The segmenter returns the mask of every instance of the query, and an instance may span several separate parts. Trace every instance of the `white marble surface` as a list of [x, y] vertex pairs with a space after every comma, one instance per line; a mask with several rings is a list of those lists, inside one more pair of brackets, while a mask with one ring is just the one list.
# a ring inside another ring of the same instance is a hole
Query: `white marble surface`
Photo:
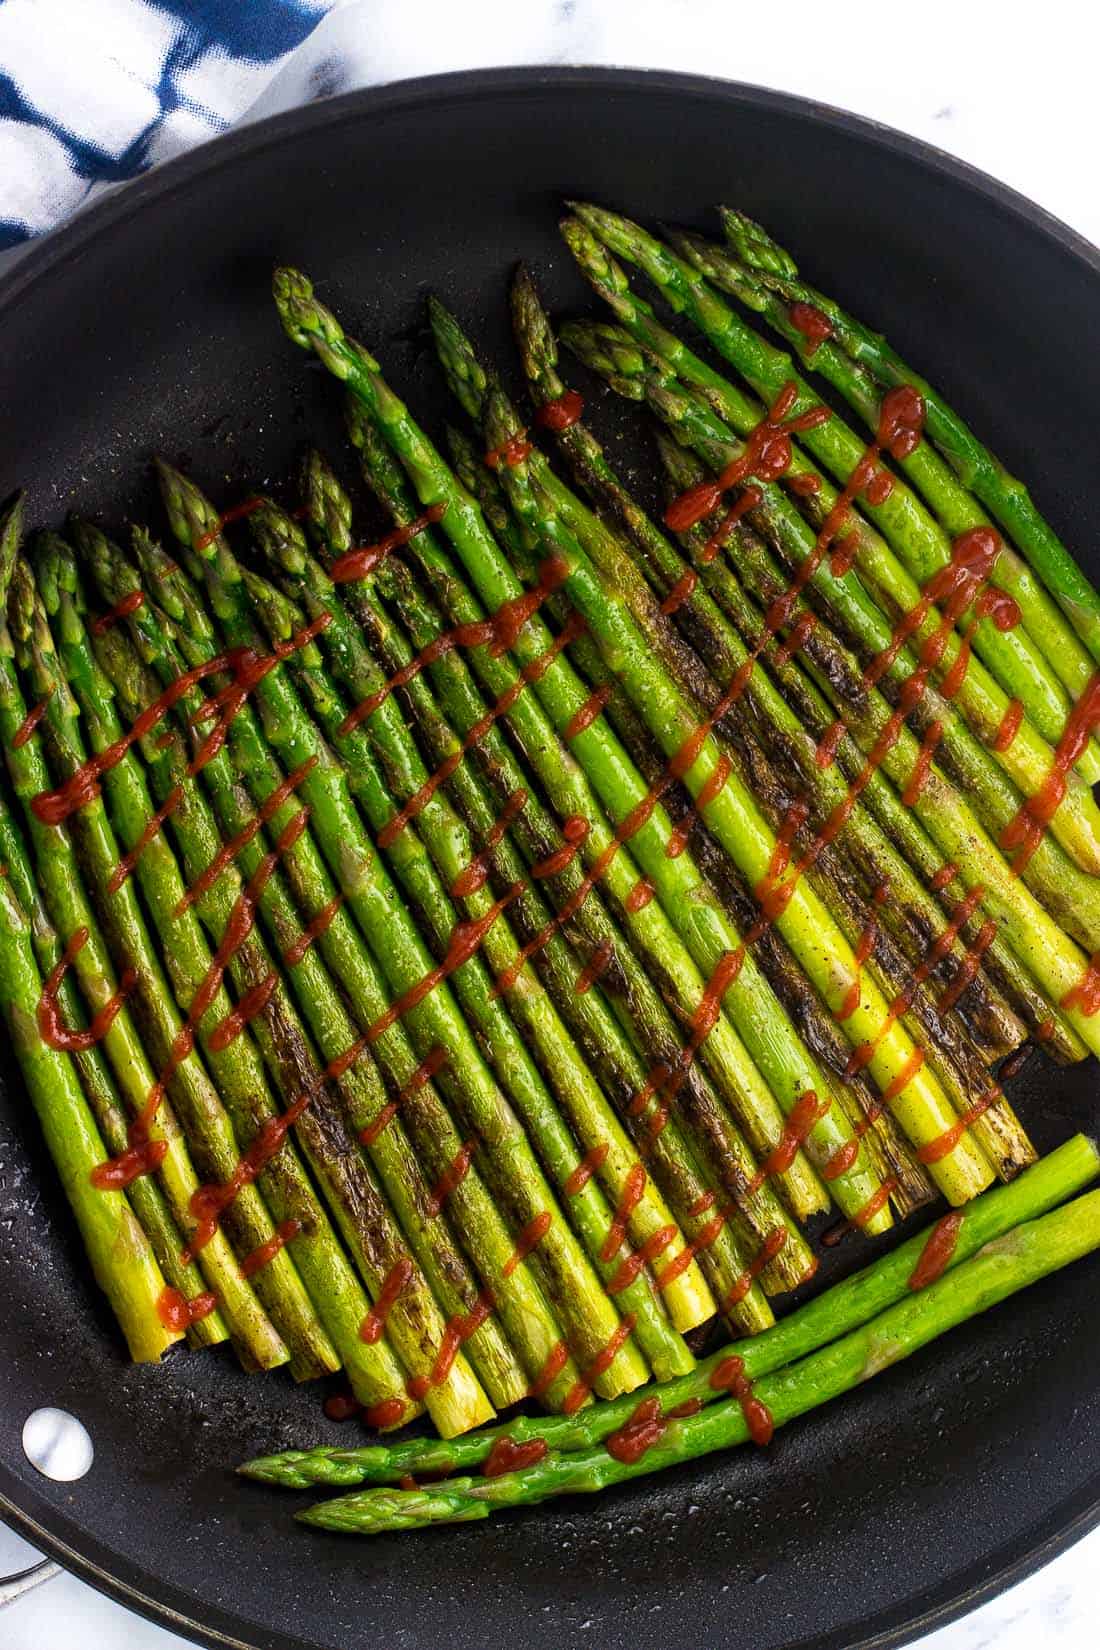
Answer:
[[[253, 112], [261, 116], [326, 91], [444, 70], [514, 63], [611, 63], [702, 72], [777, 87], [855, 110], [941, 146], [1001, 178], [1100, 243], [1100, 193], [1095, 188], [1095, 26], [1080, 0], [1048, 0], [1038, 9], [1009, 0], [923, 0], [918, 8], [855, 0], [786, 0], [782, 6], [740, 5], [733, 0], [463, 0], [353, 0], [329, 15], [301, 63], [291, 63]], [[1095, 1650], [1100, 1602], [1100, 1530], [1009, 1593], [923, 1641], [924, 1650]], [[73, 1578], [64, 1575], [25, 1597], [0, 1618], [0, 1650], [70, 1650], [78, 1642], [104, 1650], [180, 1650], [182, 1640], [123, 1611]], [[0, 1573], [23, 1567], [33, 1556], [23, 1542], [0, 1527]]]

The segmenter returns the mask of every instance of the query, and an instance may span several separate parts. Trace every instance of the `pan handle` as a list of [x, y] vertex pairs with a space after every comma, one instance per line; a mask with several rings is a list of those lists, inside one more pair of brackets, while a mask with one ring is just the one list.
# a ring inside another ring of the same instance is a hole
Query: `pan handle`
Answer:
[[14, 1602], [24, 1594], [43, 1583], [52, 1579], [61, 1572], [61, 1566], [51, 1560], [43, 1559], [33, 1565], [8, 1577], [0, 1577], [0, 1609]]

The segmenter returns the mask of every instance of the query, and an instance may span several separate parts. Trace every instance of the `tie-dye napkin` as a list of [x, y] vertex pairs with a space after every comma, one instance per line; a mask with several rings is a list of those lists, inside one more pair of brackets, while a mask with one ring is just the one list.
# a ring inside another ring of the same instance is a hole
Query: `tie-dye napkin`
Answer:
[[292, 55], [342, 0], [0, 0], [0, 250], [44, 232], [76, 209], [98, 188], [119, 182], [211, 136], [242, 117]]

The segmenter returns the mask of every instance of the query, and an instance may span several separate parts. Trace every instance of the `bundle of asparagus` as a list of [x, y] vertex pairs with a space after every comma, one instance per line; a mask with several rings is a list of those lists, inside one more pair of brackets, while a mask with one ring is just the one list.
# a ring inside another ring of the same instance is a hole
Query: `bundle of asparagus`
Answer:
[[[667, 244], [612, 212], [577, 205], [562, 225], [566, 243], [613, 319], [566, 323], [560, 336], [585, 367], [653, 415], [668, 504], [663, 525], [643, 510], [586, 422], [530, 274], [516, 275], [511, 310], [537, 424], [557, 440], [563, 479], [454, 317], [433, 299], [431, 324], [444, 376], [477, 435], [449, 430], [451, 464], [299, 273], [278, 270], [274, 296], [286, 331], [346, 386], [349, 435], [389, 531], [360, 544], [349, 494], [321, 454], [306, 455], [298, 510], [255, 496], [218, 512], [189, 478], [157, 463], [176, 560], [141, 526], [127, 551], [86, 521], [23, 543], [18, 499], [1, 516], [0, 727], [12, 800], [0, 796], [3, 1000], [27, 1083], [99, 1278], [136, 1359], [230, 1338], [247, 1369], [288, 1365], [297, 1380], [343, 1371], [352, 1410], [383, 1431], [427, 1411], [447, 1443], [269, 1457], [245, 1470], [278, 1483], [389, 1483], [417, 1471], [485, 1470], [426, 1490], [370, 1490], [309, 1512], [309, 1521], [360, 1531], [487, 1516], [490, 1506], [592, 1487], [770, 1430], [1100, 1241], [1095, 1195], [1050, 1214], [1096, 1173], [1095, 1148], [1078, 1139], [1040, 1164], [1002, 1085], [1036, 1044], [1064, 1063], [1100, 1049], [1100, 817], [1088, 787], [1100, 774], [1095, 597], [1030, 502], [944, 403], [875, 336], [800, 281], [793, 261], [747, 218], [725, 211], [726, 247], [678, 234]], [[835, 1207], [844, 1231], [880, 1234], [940, 1193], [959, 1213], [776, 1325], [771, 1301], [814, 1275], [807, 1221]], [[865, 442], [725, 299], [728, 294], [768, 323], [871, 427]], [[729, 366], [719, 373], [636, 294], [618, 257], [638, 268]], [[721, 1319], [742, 1338], [700, 1364], [684, 1336]], [[470, 1431], [527, 1396], [555, 1418]]]

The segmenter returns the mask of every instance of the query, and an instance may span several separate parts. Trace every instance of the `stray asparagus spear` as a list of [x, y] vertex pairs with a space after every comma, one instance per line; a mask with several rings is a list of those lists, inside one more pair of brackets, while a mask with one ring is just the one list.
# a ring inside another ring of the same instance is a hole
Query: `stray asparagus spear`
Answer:
[[[664, 1414], [688, 1403], [711, 1404], [727, 1395], [710, 1377], [733, 1355], [742, 1359], [744, 1377], [750, 1381], [796, 1362], [877, 1316], [908, 1294], [924, 1256], [944, 1257], [944, 1271], [960, 1265], [992, 1241], [1080, 1193], [1100, 1172], [1100, 1155], [1094, 1142], [1079, 1134], [1026, 1170], [1011, 1186], [994, 1188], [980, 1195], [961, 1213], [950, 1215], [803, 1306], [763, 1334], [725, 1346], [703, 1360], [690, 1375], [652, 1389]], [[346, 1486], [362, 1483], [397, 1483], [405, 1474], [449, 1474], [482, 1464], [502, 1437], [517, 1445], [540, 1439], [554, 1451], [584, 1451], [609, 1437], [636, 1414], [637, 1398], [631, 1397], [591, 1406], [575, 1417], [519, 1417], [502, 1426], [484, 1429], [453, 1442], [419, 1439], [355, 1448], [324, 1447], [286, 1451], [252, 1460], [239, 1469], [244, 1475], [295, 1490], [315, 1485]]]
[[710, 1381], [734, 1396], [682, 1414], [666, 1413], [656, 1394], [598, 1448], [561, 1453], [532, 1445], [511, 1471], [511, 1453], [502, 1451], [479, 1477], [462, 1477], [415, 1489], [375, 1488], [321, 1503], [296, 1516], [314, 1527], [361, 1534], [486, 1518], [496, 1507], [533, 1504], [558, 1494], [591, 1492], [747, 1441], [767, 1445], [775, 1429], [886, 1370], [961, 1323], [1100, 1247], [1100, 1193], [1095, 1191], [1002, 1233], [954, 1268], [937, 1276], [950, 1241], [935, 1227], [924, 1282], [915, 1267], [909, 1291], [897, 1302], [817, 1352], [751, 1382], [741, 1355], [729, 1356], [711, 1372]]

